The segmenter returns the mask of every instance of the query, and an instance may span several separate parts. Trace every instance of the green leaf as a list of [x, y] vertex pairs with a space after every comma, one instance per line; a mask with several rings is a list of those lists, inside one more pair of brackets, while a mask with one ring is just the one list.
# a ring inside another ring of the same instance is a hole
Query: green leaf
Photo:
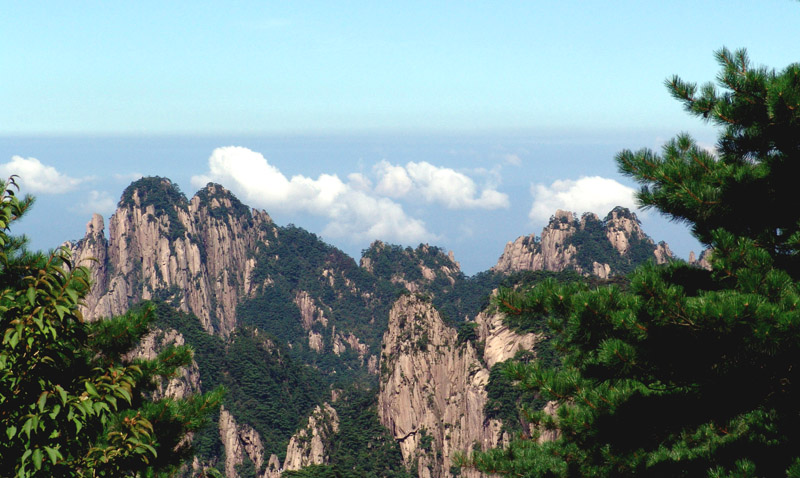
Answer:
[[56, 388], [60, 396], [62, 403], [62, 405], [66, 405], [67, 401], [67, 393], [65, 389], [59, 385], [57, 385]]
[[42, 463], [42, 458], [43, 458], [41, 449], [37, 448], [32, 454], [32, 458], [34, 466], [37, 470], [41, 469]]
[[16, 435], [17, 427], [12, 425], [12, 426], [7, 427], [6, 431], [7, 437], [8, 435], [9, 440], [13, 438]]
[[99, 395], [95, 387], [92, 383], [87, 381], [86, 383], [85, 381], [85, 387], [90, 396], [96, 397], [99, 396]]
[[98, 401], [93, 404], [93, 406], [95, 414], [100, 415], [100, 410], [105, 410], [106, 412], [110, 412], [109, 408], [107, 404], [108, 403]]
[[34, 306], [35, 302], [36, 291], [34, 287], [29, 287], [26, 292], [26, 295], [31, 306]]
[[9, 328], [5, 330], [3, 342], [4, 344], [9, 342], [10, 340], [10, 335], [16, 330], [12, 328]]
[[33, 417], [31, 417], [27, 419], [23, 425], [22, 430], [22, 432], [26, 434], [29, 439], [30, 437], [31, 429], [33, 426]]
[[44, 411], [44, 407], [46, 403], [48, 392], [46, 391], [41, 393], [39, 398], [37, 401], [37, 407], [41, 413]]
[[9, 344], [12, 349], [14, 349], [19, 341], [20, 335], [18, 331], [13, 331], [8, 341]]
[[56, 464], [57, 460], [62, 457], [61, 453], [57, 450], [51, 447], [45, 445], [44, 449], [48, 456], [52, 464]]
[[126, 400], [128, 404], [130, 404], [132, 399], [130, 392], [128, 390], [121, 388], [119, 388], [116, 393]]

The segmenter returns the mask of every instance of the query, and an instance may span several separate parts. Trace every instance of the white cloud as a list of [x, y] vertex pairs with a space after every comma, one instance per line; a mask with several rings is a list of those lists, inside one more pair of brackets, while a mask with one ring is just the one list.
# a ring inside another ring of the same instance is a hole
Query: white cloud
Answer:
[[141, 173], [137, 172], [133, 172], [129, 173], [116, 173], [112, 176], [117, 180], [127, 182], [132, 182], [137, 180], [145, 176]]
[[475, 181], [466, 175], [449, 168], [438, 167], [426, 162], [410, 162], [403, 166], [396, 166], [384, 160], [374, 166], [374, 171], [378, 178], [378, 183], [375, 188], [375, 193], [394, 198], [419, 197], [430, 203], [439, 203], [451, 209], [496, 209], [509, 207], [509, 200], [507, 195], [496, 190], [492, 185], [488, 185], [479, 192]]
[[522, 162], [522, 160], [519, 155], [515, 154], [507, 154], [504, 158], [506, 164], [508, 164], [516, 166], [520, 166]]
[[116, 209], [116, 203], [106, 191], [100, 192], [93, 190], [89, 192], [88, 199], [79, 205], [79, 211], [90, 214], [97, 213], [105, 216], [111, 214]]
[[6, 178], [12, 175], [19, 175], [17, 181], [21, 188], [21, 192], [28, 193], [58, 194], [68, 192], [74, 189], [88, 178], [80, 179], [70, 177], [57, 171], [54, 167], [45, 165], [35, 158], [25, 158], [14, 155], [8, 163], [0, 164], [0, 176]]
[[231, 147], [215, 148], [209, 159], [209, 173], [191, 178], [192, 185], [199, 188], [211, 181], [218, 182], [229, 188], [251, 205], [267, 209], [290, 211], [301, 211], [325, 217], [330, 220], [324, 231], [325, 235], [371, 240], [376, 239], [397, 240], [408, 243], [432, 239], [434, 236], [427, 231], [422, 221], [407, 216], [400, 205], [387, 198], [377, 198], [368, 193], [370, 184], [368, 179], [358, 173], [349, 175], [349, 183], [344, 183], [337, 175], [323, 174], [316, 179], [298, 175], [289, 179], [259, 153], [243, 147]]
[[633, 210], [636, 206], [634, 198], [636, 190], [611, 179], [597, 176], [591, 177], [582, 177], [577, 180], [557, 180], [549, 186], [535, 184], [531, 186], [531, 192], [534, 198], [529, 217], [532, 221], [539, 223], [548, 221], [557, 209], [572, 211], [579, 213], [592, 212], [602, 216], [617, 206], [623, 206]]
[[364, 175], [360, 173], [352, 173], [347, 176], [349, 181], [348, 185], [357, 191], [368, 192], [372, 189], [372, 184], [370, 180]]

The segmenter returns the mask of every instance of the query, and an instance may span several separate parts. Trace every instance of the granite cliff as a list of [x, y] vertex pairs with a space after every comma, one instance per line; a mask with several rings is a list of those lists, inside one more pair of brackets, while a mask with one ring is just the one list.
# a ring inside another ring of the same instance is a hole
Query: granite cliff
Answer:
[[[414, 295], [407, 295], [397, 300], [390, 313], [389, 326], [382, 343], [380, 392], [378, 398], [380, 419], [399, 443], [405, 463], [421, 477], [449, 477], [454, 453], [468, 453], [477, 447], [483, 450], [501, 445], [506, 437], [500, 420], [487, 419], [484, 410], [488, 399], [486, 390], [491, 366], [514, 356], [518, 350], [533, 350], [540, 337], [534, 334], [517, 334], [503, 325], [500, 317], [484, 312], [477, 317], [478, 338], [483, 350], [477, 350], [472, 341], [461, 338], [456, 329], [445, 324], [431, 303]], [[481, 476], [473, 470], [463, 470], [462, 477]]]
[[174, 184], [163, 178], [144, 178], [127, 187], [109, 223], [109, 238], [105, 239], [103, 218], [95, 214], [87, 226], [85, 238], [71, 245], [73, 256], [78, 262], [91, 266], [94, 285], [82, 312], [87, 319], [121, 314], [138, 301], [156, 298], [166, 299], [183, 311], [192, 313], [198, 317], [207, 332], [227, 336], [236, 326], [236, 307], [241, 297], [251, 292], [250, 273], [255, 264], [251, 257], [259, 244], [266, 244], [275, 238], [276, 229], [268, 215], [262, 211], [252, 210], [243, 205], [221, 185], [209, 184], [188, 201]]

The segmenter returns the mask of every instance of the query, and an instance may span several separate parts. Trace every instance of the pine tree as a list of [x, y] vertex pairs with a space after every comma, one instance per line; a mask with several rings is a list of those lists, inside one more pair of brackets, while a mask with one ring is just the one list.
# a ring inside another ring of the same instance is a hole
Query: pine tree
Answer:
[[558, 370], [535, 363], [509, 365], [509, 374], [523, 387], [559, 404], [555, 415], [529, 410], [527, 414], [538, 430], [557, 429], [561, 435], [556, 441], [537, 443], [537, 433], [517, 437], [508, 447], [475, 454], [462, 463], [487, 472], [513, 476], [660, 477], [745, 477], [800, 476], [800, 391], [794, 388], [800, 384], [800, 210], [797, 206], [796, 172], [800, 169], [800, 65], [794, 64], [780, 72], [752, 67], [744, 51], [717, 51], [721, 69], [717, 83], [697, 87], [674, 76], [666, 85], [690, 113], [721, 127], [716, 152], [707, 151], [684, 133], [665, 145], [660, 155], [649, 150], [623, 151], [616, 158], [620, 170], [642, 184], [638, 202], [690, 226], [696, 237], [713, 249], [710, 271], [677, 262], [662, 266], [650, 264], [636, 270], [626, 291], [614, 285], [591, 289], [583, 285], [548, 282], [526, 293], [503, 291], [497, 301], [510, 323], [518, 326], [547, 319], [563, 359]]
[[24, 239], [9, 235], [10, 225], [27, 211], [32, 202], [30, 197], [17, 197], [13, 176], [9, 182], [1, 185], [4, 192], [0, 201], [0, 368], [0, 477], [59, 476], [157, 476], [174, 471], [189, 456], [191, 449], [187, 434], [198, 429], [221, 400], [222, 390], [177, 399], [165, 398], [153, 400], [153, 391], [160, 380], [171, 377], [178, 368], [191, 363], [192, 353], [188, 347], [168, 347], [152, 360], [132, 358], [129, 353], [149, 330], [155, 315], [151, 307], [145, 305], [123, 316], [89, 323], [83, 320], [78, 307], [90, 287], [88, 269], [71, 263], [68, 249], [60, 248], [49, 254], [26, 252]]

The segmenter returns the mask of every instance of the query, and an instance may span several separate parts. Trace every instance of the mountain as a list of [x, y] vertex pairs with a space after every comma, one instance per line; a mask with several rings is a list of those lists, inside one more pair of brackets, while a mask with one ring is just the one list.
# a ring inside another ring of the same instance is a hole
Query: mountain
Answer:
[[656, 244], [641, 230], [640, 223], [634, 214], [624, 207], [615, 207], [602, 221], [594, 213], [586, 213], [579, 219], [571, 212], [558, 210], [544, 229], [539, 237], [532, 235], [520, 237], [507, 244], [499, 260], [492, 270], [505, 273], [523, 270], [542, 270], [553, 271], [574, 270], [582, 274], [590, 274], [604, 279], [613, 275], [630, 273], [638, 264], [652, 259], [661, 264], [674, 257], [664, 241]]
[[135, 353], [149, 355], [168, 343], [188, 343], [195, 348], [195, 362], [169, 383], [162, 384], [158, 393], [174, 396], [224, 385], [229, 392], [213, 424], [193, 437], [197, 455], [187, 474], [213, 465], [230, 477], [322, 476], [450, 476], [453, 454], [501, 444], [530, 425], [513, 412], [516, 393], [499, 372], [503, 362], [516, 356], [547, 355], [547, 341], [541, 330], [519, 331], [509, 329], [493, 311], [489, 298], [498, 285], [525, 287], [547, 277], [598, 281], [628, 272], [644, 260], [670, 261], [669, 247], [647, 238], [633, 212], [617, 207], [602, 221], [595, 215], [557, 212], [539, 237], [531, 235], [508, 244], [494, 269], [465, 277], [452, 253], [424, 243], [415, 249], [374, 241], [358, 262], [300, 227], [276, 225], [266, 212], [249, 208], [221, 185], [210, 183], [189, 199], [167, 178], [147, 177], [127, 186], [104, 234], [104, 219], [95, 214], [87, 226], [85, 238], [68, 244], [78, 262], [91, 266], [94, 285], [81, 311], [88, 320], [119, 314], [147, 299], [156, 302], [157, 327]]

